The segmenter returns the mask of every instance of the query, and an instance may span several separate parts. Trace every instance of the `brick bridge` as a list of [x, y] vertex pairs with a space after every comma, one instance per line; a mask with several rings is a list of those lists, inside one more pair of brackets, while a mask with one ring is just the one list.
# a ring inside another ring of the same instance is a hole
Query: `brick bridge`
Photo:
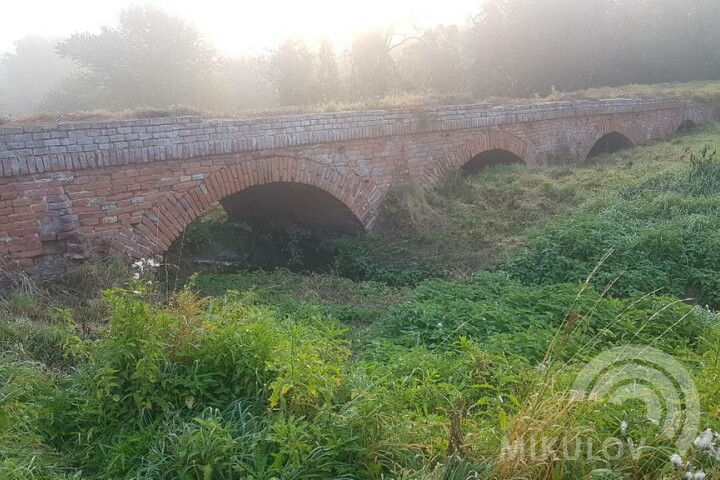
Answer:
[[683, 126], [711, 120], [711, 107], [672, 99], [616, 99], [597, 101], [569, 101], [527, 105], [500, 106], [478, 105], [432, 107], [409, 110], [327, 113], [260, 118], [222, 119], [186, 117], [0, 126], [0, 257], [32, 270], [47, 273], [64, 270], [68, 264], [96, 253], [119, 252], [138, 258], [163, 254], [191, 221], [220, 201], [232, 216], [258, 226], [289, 222], [346, 234], [371, 227], [385, 193], [391, 186], [414, 183], [430, 188], [457, 169], [472, 171], [488, 163], [519, 162], [534, 166], [581, 162], [594, 153], [666, 137]]

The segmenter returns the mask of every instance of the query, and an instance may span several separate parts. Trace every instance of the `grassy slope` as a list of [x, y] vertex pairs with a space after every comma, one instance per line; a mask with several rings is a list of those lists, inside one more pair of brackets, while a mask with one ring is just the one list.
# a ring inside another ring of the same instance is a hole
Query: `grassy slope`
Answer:
[[600, 202], [615, 190], [656, 175], [675, 173], [686, 167], [688, 162], [682, 158], [687, 147], [697, 151], [706, 146], [720, 148], [720, 126], [713, 124], [699, 129], [690, 134], [679, 136], [668, 142], [661, 142], [594, 158], [591, 163], [579, 166], [530, 168], [519, 166], [497, 167], [471, 177], [458, 176], [447, 181], [435, 191], [425, 192], [415, 189], [405, 189], [394, 192], [384, 208], [376, 241], [369, 242], [368, 249], [371, 258], [375, 263], [403, 268], [417, 268], [464, 273], [495, 266], [506, 258], [508, 254], [527, 242], [528, 234], [556, 218], [568, 215], [590, 202]]

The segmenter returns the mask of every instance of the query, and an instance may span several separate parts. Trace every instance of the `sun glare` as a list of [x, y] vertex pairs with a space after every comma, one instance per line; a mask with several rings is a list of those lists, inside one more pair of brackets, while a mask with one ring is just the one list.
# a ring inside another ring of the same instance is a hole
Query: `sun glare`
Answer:
[[[61, 2], [50, 0], [30, 0], [13, 6], [13, 22], [0, 22], [0, 50], [10, 50], [14, 41], [26, 35], [45, 35], [61, 37], [84, 31], [97, 31], [100, 25], [112, 24], [116, 21], [117, 13], [130, 5], [139, 3], [153, 5], [175, 14], [196, 25], [206, 39], [212, 43], [222, 52], [230, 55], [257, 54], [273, 48], [286, 39], [292, 37], [300, 37], [311, 43], [326, 37], [340, 48], [348, 46], [354, 34], [373, 27], [392, 28], [399, 36], [415, 33], [416, 29], [444, 23], [462, 23], [479, 7], [480, 0], [451, 0], [440, 3], [423, 0], [361, 0], [357, 1], [309, 0], [230, 1], [224, 0], [151, 0], [143, 2], [128, 0], [108, 0], [101, 2], [90, 0], [72, 0]], [[46, 13], [41, 17], [37, 17], [38, 10]]]
[[[439, 6], [437, 2], [405, 0], [374, 0], [352, 1], [313, 0], [300, 2], [289, 0], [274, 0], [263, 2], [225, 2], [221, 1], [199, 2], [186, 0], [172, 3], [172, 9], [182, 16], [195, 22], [208, 37], [223, 51], [233, 54], [241, 54], [247, 52], [258, 52], [275, 46], [289, 37], [300, 37], [312, 43], [325, 37], [340, 47], [346, 46], [354, 34], [370, 28], [392, 28], [398, 34], [412, 34], [416, 28], [430, 26], [440, 23], [461, 23], [470, 16], [477, 4], [478, 0], [452, 0]], [[156, 0], [152, 3], [162, 6], [168, 2]]]

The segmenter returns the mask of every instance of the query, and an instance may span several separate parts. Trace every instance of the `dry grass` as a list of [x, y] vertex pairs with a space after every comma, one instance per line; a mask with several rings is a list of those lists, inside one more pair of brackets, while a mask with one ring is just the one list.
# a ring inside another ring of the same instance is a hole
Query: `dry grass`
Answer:
[[592, 434], [592, 428], [577, 421], [576, 411], [580, 404], [569, 401], [567, 389], [557, 387], [551, 377], [541, 392], [531, 397], [521, 406], [520, 410], [508, 424], [506, 442], [496, 459], [493, 470], [494, 478], [507, 479], [546, 479], [557, 478], [554, 473], [558, 459], [562, 458], [563, 450], [576, 444], [577, 439], [584, 438]]
[[183, 105], [160, 108], [143, 107], [118, 111], [100, 110], [61, 113], [51, 112], [16, 118], [4, 116], [0, 118], [0, 124], [26, 124], [99, 120], [107, 120], [157, 118], [179, 116], [199, 116], [207, 118], [232, 118], [259, 117], [347, 111], [417, 109], [436, 106], [481, 103], [492, 105], [541, 103], [545, 102], [580, 99], [675, 97], [706, 103], [720, 104], [720, 82], [707, 81], [669, 84], [633, 85], [597, 88], [573, 92], [556, 92], [547, 97], [512, 98], [508, 97], [475, 97], [466, 92], [447, 93], [429, 92], [394, 92], [382, 97], [354, 100], [335, 100], [316, 104], [306, 105], [223, 111]]
[[201, 109], [187, 106], [171, 106], [163, 109], [144, 107], [117, 111], [99, 110], [68, 112], [49, 112], [14, 118], [8, 116], [0, 117], [0, 125], [9, 124], [15, 125], [66, 122], [95, 121], [173, 117], [184, 116], [196, 116], [205, 115]]
[[10, 259], [0, 256], [0, 293], [5, 292], [11, 292], [15, 294], [30, 296], [43, 296], [44, 292], [35, 279], [29, 275], [27, 271], [20, 267]]
[[350, 101], [335, 100], [311, 105], [306, 105], [234, 110], [214, 110], [182, 105], [159, 108], [143, 107], [118, 111], [100, 110], [69, 112], [51, 112], [21, 117], [0, 117], [0, 124], [29, 124], [59, 122], [114, 120], [173, 117], [178, 116], [198, 116], [206, 118], [240, 118], [288, 115], [298, 115], [310, 113], [322, 113], [346, 111], [389, 110], [410, 109], [434, 106], [468, 104], [477, 100], [466, 94], [411, 93], [397, 92], [386, 96], [369, 99]]
[[575, 92], [559, 92], [547, 98], [551, 100], [576, 99], [616, 98], [620, 97], [641, 98], [664, 97], [676, 97], [697, 102], [706, 103], [720, 104], [720, 82], [714, 81], [695, 81], [697, 82], [656, 84], [647, 85], [635, 84], [616, 87], [607, 87], [588, 89]]

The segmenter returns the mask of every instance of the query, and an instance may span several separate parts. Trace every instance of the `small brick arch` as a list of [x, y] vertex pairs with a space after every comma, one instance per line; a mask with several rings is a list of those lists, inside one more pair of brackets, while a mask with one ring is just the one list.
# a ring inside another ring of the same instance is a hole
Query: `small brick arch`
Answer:
[[511, 153], [520, 159], [527, 165], [537, 165], [537, 151], [524, 140], [514, 135], [499, 131], [489, 131], [480, 133], [443, 158], [424, 174], [422, 183], [428, 188], [432, 188], [446, 177], [460, 169], [478, 155], [482, 153], [494, 150], [504, 150]]
[[672, 133], [676, 132], [680, 126], [687, 122], [691, 122], [696, 125], [701, 125], [712, 121], [715, 119], [716, 111], [714, 107], [710, 105], [701, 105], [695, 104], [693, 105], [688, 105], [683, 109], [677, 112], [673, 119], [672, 129]]
[[611, 121], [599, 122], [595, 135], [589, 137], [584, 141], [580, 151], [581, 155], [580, 159], [586, 159], [597, 142], [607, 135], [614, 133], [620, 134], [629, 140], [633, 146], [643, 143], [644, 138], [640, 130], [636, 124], [631, 122], [623, 122], [616, 120], [609, 120]]
[[688, 107], [677, 113], [673, 118], [669, 135], [679, 131], [684, 127], [694, 128], [696, 126], [707, 122], [708, 118], [702, 114], [705, 113], [699, 109], [691, 108]]
[[181, 193], [170, 191], [147, 208], [141, 220], [133, 225], [120, 231], [114, 238], [111, 250], [136, 258], [151, 257], [164, 253], [181, 234], [189, 223], [207, 211], [222, 199], [251, 187], [280, 183], [294, 183], [314, 187], [327, 193], [343, 203], [365, 229], [369, 228], [375, 219], [382, 194], [381, 189], [370, 180], [334, 167], [305, 159], [286, 157], [274, 157], [247, 161], [227, 166], [204, 177], [196, 187]]

